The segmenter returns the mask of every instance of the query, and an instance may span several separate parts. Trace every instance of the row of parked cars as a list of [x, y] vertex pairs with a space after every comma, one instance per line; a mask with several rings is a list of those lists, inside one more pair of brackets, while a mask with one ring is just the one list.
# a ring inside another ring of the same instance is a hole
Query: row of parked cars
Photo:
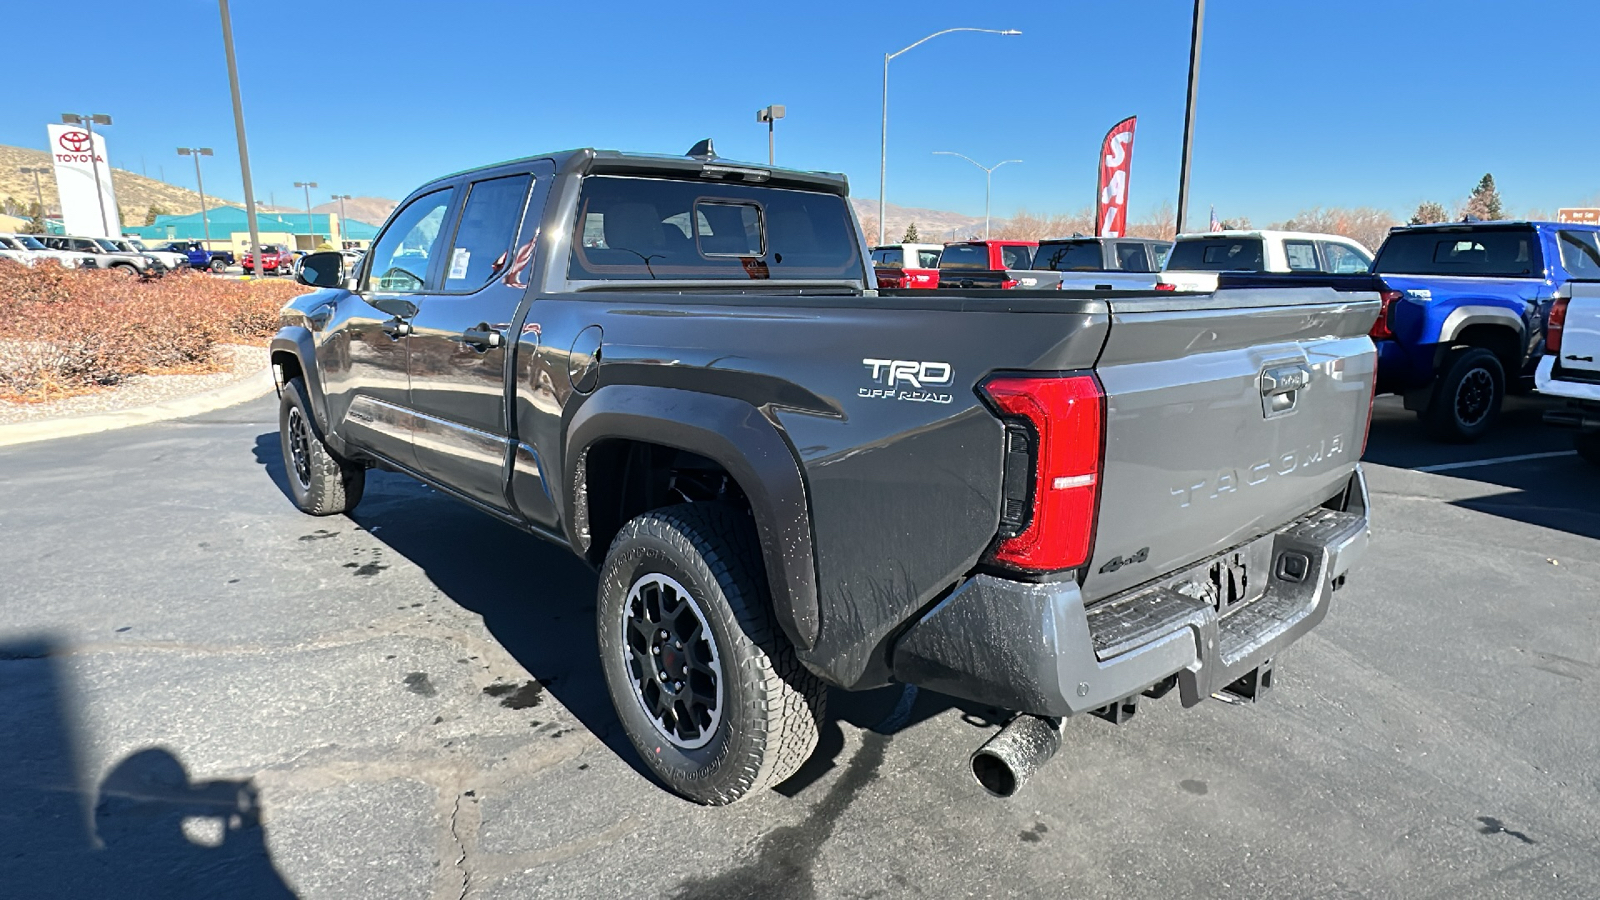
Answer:
[[[136, 238], [114, 238], [55, 235], [0, 234], [0, 258], [31, 266], [43, 261], [52, 261], [68, 268], [107, 269], [135, 276], [152, 277], [183, 269], [207, 270], [220, 275], [236, 264], [252, 271], [255, 261], [253, 253], [247, 253], [239, 261], [231, 251], [211, 249], [202, 241], [175, 241], [153, 249]], [[266, 275], [291, 275], [304, 253], [279, 245], [265, 245], [261, 254], [261, 268]]]
[[[875, 248], [872, 256], [879, 289], [980, 288], [1213, 291], [1228, 273], [1315, 273], [1335, 275], [1378, 275], [1384, 284], [1382, 311], [1370, 334], [1379, 350], [1379, 392], [1401, 395], [1435, 439], [1458, 442], [1476, 441], [1494, 425], [1506, 394], [1535, 390], [1600, 403], [1600, 369], [1595, 368], [1600, 312], [1586, 310], [1600, 301], [1588, 299], [1583, 281], [1600, 278], [1600, 225], [1498, 221], [1395, 227], [1375, 255], [1355, 240], [1339, 235], [1259, 230], [1184, 234], [1171, 242], [1147, 239], [1078, 237], [1039, 241], [967, 241], [944, 245], [904, 244]], [[1600, 456], [1593, 427], [1600, 412], [1554, 412], [1550, 421], [1578, 427], [1580, 451], [1592, 460]], [[1569, 335], [1566, 351], [1560, 346], [1564, 328]]]

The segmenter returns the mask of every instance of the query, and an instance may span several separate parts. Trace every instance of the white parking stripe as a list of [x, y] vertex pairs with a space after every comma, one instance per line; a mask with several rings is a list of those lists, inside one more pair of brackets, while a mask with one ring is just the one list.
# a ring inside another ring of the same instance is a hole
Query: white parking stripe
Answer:
[[1451, 463], [1420, 467], [1413, 470], [1420, 472], [1433, 473], [1513, 462], [1572, 456], [1577, 455], [1575, 451], [1557, 451], [1509, 456], [1482, 460]]

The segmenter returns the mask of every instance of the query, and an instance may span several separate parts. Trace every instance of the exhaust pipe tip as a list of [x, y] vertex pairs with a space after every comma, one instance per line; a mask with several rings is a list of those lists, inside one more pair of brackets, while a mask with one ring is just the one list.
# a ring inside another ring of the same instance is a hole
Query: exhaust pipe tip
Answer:
[[1060, 748], [1060, 720], [1024, 714], [1016, 717], [998, 733], [974, 752], [970, 760], [972, 774], [980, 786], [994, 797], [1008, 798], [1016, 794], [1031, 775], [1046, 764]]

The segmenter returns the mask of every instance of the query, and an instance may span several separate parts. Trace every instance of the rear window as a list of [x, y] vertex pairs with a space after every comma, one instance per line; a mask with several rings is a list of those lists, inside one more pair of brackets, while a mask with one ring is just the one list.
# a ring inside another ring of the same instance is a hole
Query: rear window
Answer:
[[776, 188], [630, 177], [594, 176], [584, 179], [569, 264], [569, 279], [578, 280], [721, 279], [860, 279], [862, 272], [849, 213], [842, 198], [836, 195]]
[[1071, 242], [1042, 242], [1035, 253], [1034, 267], [1041, 270], [1060, 271], [1104, 271], [1100, 243], [1093, 241], [1073, 241]]
[[872, 258], [874, 265], [886, 267], [903, 268], [903, 252], [901, 248], [884, 248], [873, 251]]
[[1540, 274], [1543, 269], [1536, 233], [1530, 229], [1481, 230], [1392, 232], [1381, 248], [1373, 268], [1379, 274], [1396, 274], [1519, 277]]
[[980, 245], [964, 244], [946, 245], [939, 261], [939, 269], [975, 269], [986, 270], [990, 268], [987, 247]]
[[1166, 268], [1175, 271], [1265, 271], [1263, 244], [1261, 238], [1206, 238], [1200, 239], [1179, 241], [1172, 248]]

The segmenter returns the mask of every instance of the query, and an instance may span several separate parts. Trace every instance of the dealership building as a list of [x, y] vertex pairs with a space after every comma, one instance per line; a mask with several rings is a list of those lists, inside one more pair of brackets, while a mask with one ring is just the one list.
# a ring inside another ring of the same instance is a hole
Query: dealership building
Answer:
[[[257, 220], [261, 243], [265, 245], [279, 245], [309, 251], [324, 243], [343, 248], [366, 248], [377, 233], [377, 227], [363, 221], [342, 219], [335, 213], [314, 213], [309, 216], [304, 213], [274, 213], [257, 213]], [[124, 227], [123, 233], [150, 243], [174, 241], [204, 241], [208, 225], [211, 248], [241, 254], [249, 250], [249, 228], [246, 210], [239, 206], [220, 206], [206, 210], [204, 224], [199, 213], [180, 215], [158, 215], [151, 225]]]

